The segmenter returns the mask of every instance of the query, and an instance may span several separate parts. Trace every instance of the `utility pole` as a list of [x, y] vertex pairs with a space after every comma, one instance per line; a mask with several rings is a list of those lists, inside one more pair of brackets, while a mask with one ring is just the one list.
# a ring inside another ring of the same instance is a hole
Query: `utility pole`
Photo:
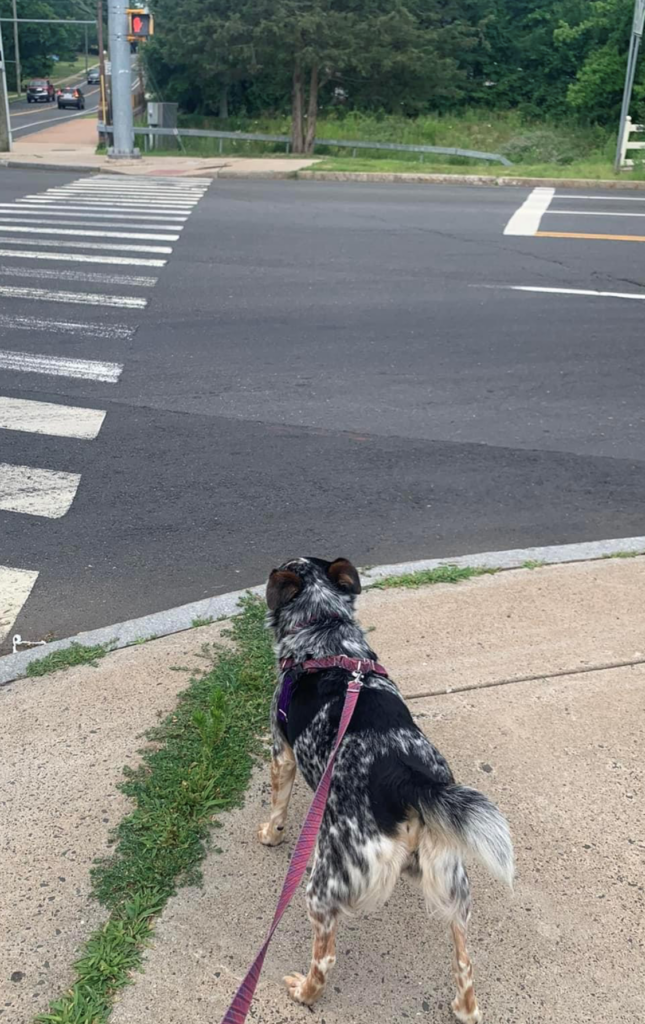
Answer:
[[620, 118], [615, 161], [615, 171], [619, 172], [621, 168], [621, 160], [627, 121], [631, 100], [637, 60], [645, 23], [645, 0], [635, 0], [633, 22], [629, 48], [624, 90]]
[[[100, 119], [103, 124], [107, 124], [107, 100], [106, 102], [107, 88], [104, 49], [103, 26], [103, 0], [97, 0], [97, 38], [99, 54], [99, 97]], [[109, 136], [107, 134], [99, 136], [103, 140], [109, 141]]]
[[108, 151], [108, 156], [114, 159], [132, 159], [139, 156], [139, 151], [134, 148], [131, 60], [128, 32], [127, 0], [108, 0], [108, 22], [111, 68], [113, 139], [112, 147]]
[[6, 76], [6, 66], [4, 58], [4, 50], [3, 46], [1, 26], [0, 27], [0, 137], [0, 152], [11, 152], [12, 146], [10, 120]]
[[16, 92], [19, 99], [22, 94], [21, 82], [22, 78], [19, 43], [19, 34], [17, 16], [17, 0], [12, 0], [15, 58], [16, 80]]
[[86, 79], [88, 72], [88, 28], [86, 24], [85, 29], [85, 73]]

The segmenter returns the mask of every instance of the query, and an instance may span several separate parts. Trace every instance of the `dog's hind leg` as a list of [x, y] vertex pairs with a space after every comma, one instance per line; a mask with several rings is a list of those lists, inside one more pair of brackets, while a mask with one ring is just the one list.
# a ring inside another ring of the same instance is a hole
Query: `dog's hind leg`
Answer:
[[465, 867], [459, 853], [426, 831], [421, 840], [419, 851], [419, 864], [421, 871], [421, 881], [428, 909], [431, 914], [436, 912], [450, 923], [454, 945], [452, 967], [457, 993], [451, 1007], [455, 1016], [463, 1024], [478, 1024], [483, 1019], [475, 996], [472, 965], [466, 947], [467, 928], [471, 909], [470, 887]]
[[261, 825], [258, 830], [258, 838], [263, 845], [274, 846], [279, 845], [285, 837], [284, 828], [286, 821], [289, 803], [296, 772], [296, 763], [292, 749], [285, 742], [279, 751], [274, 753], [271, 765], [271, 810], [269, 820]]
[[312, 958], [308, 974], [304, 977], [302, 974], [294, 973], [284, 978], [290, 997], [296, 1002], [307, 1005], [313, 1004], [323, 993], [328, 973], [336, 962], [335, 945], [338, 911], [321, 912], [313, 909], [312, 902], [308, 898], [308, 915], [312, 924], [314, 933]]

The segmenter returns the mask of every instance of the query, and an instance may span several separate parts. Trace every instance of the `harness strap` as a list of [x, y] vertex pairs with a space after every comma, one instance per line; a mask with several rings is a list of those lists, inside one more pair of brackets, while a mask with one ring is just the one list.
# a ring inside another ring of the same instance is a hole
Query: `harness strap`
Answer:
[[281, 659], [280, 668], [283, 672], [295, 668], [311, 673], [331, 668], [341, 668], [354, 674], [366, 675], [373, 673], [386, 677], [388, 673], [384, 667], [374, 660], [353, 658], [345, 655], [336, 655], [298, 662], [292, 658]]
[[271, 926], [257, 955], [246, 974], [220, 1024], [244, 1024], [258, 983], [268, 946], [282, 917], [305, 873], [308, 861], [314, 849], [327, 802], [336, 754], [352, 717], [362, 685], [360, 670], [354, 670], [354, 677], [348, 684], [336, 739], [325, 770], [318, 785], [294, 849]]

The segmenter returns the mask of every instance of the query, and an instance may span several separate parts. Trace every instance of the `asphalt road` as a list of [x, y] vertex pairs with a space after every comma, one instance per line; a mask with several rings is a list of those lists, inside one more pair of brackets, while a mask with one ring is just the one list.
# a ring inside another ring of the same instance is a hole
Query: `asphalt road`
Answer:
[[[13, 627], [29, 639], [70, 634], [259, 582], [272, 566], [295, 554], [346, 555], [361, 564], [643, 534], [645, 437], [643, 311], [645, 267], [639, 241], [575, 236], [597, 234], [642, 238], [645, 199], [636, 194], [555, 195], [541, 220], [540, 231], [567, 237], [504, 236], [504, 228], [531, 190], [283, 182], [215, 181], [191, 212], [162, 269], [7, 257], [6, 207], [0, 210], [0, 285], [148, 298], [143, 309], [60, 303], [18, 294], [0, 294], [2, 350], [115, 363], [123, 368], [117, 383], [2, 369], [0, 396], [105, 411], [105, 418], [94, 440], [0, 428], [0, 462], [81, 475], [68, 512], [59, 518], [0, 510], [0, 564], [40, 574]], [[0, 204], [75, 180], [70, 176], [4, 171], [0, 174]], [[138, 180], [128, 180], [131, 219], [155, 212]], [[54, 233], [56, 252], [82, 252]], [[159, 278], [155, 286], [133, 283], [133, 275]], [[80, 281], [77, 274], [102, 273], [106, 281]], [[571, 289], [576, 295], [514, 288]], [[68, 210], [69, 220], [97, 214]], [[109, 219], [93, 226], [119, 232]]]
[[[30, 104], [25, 97], [13, 101], [9, 104], [12, 133], [17, 140], [73, 119], [79, 115], [79, 111], [70, 108], [59, 110], [56, 102]], [[99, 87], [94, 85], [87, 85], [84, 75], [71, 77], [68, 83], [79, 84], [85, 98], [85, 114], [97, 110], [99, 99]], [[82, 111], [79, 116], [84, 116]]]

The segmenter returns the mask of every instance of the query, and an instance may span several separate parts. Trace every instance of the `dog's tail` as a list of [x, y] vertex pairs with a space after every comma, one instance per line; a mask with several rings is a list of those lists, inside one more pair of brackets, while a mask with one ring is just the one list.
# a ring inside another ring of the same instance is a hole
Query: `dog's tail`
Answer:
[[464, 851], [473, 853], [493, 875], [512, 888], [514, 873], [514, 855], [508, 822], [496, 806], [484, 794], [472, 788], [454, 784], [432, 789], [432, 795], [421, 797], [419, 809], [423, 819], [429, 826], [440, 831], [452, 846], [457, 843]]

